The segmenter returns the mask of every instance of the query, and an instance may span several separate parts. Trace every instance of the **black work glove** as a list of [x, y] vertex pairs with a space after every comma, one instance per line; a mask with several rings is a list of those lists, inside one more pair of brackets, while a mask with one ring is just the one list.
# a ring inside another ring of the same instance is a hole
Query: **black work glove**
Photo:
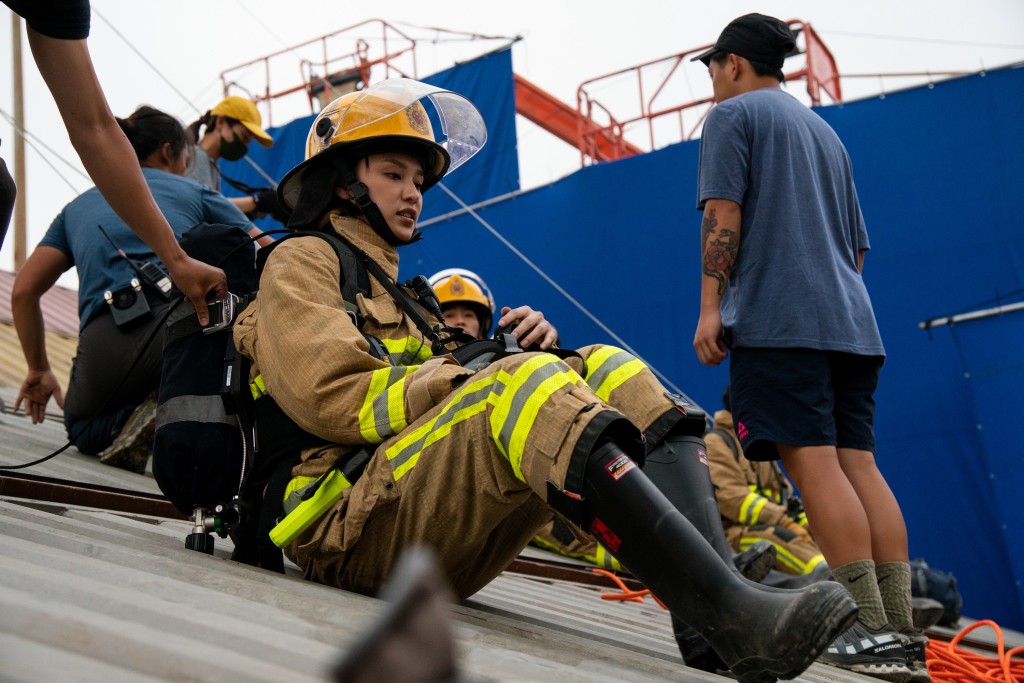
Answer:
[[260, 188], [256, 193], [252, 195], [255, 202], [255, 213], [269, 215], [276, 220], [282, 223], [287, 223], [289, 213], [284, 208], [279, 202], [276, 189], [269, 188]]

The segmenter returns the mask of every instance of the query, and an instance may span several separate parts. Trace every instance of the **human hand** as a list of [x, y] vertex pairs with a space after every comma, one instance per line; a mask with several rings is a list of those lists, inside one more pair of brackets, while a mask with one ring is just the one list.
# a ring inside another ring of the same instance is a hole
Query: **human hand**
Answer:
[[183, 259], [171, 264], [167, 264], [171, 277], [177, 287], [195, 307], [200, 326], [206, 326], [210, 320], [206, 299], [217, 300], [224, 299], [227, 295], [228, 291], [225, 273], [220, 269], [189, 257], [182, 252]]
[[724, 340], [724, 330], [722, 324], [720, 310], [710, 310], [701, 313], [698, 323], [693, 344], [699, 360], [704, 365], [718, 365], [727, 358], [728, 352]]
[[288, 219], [289, 215], [279, 201], [276, 189], [267, 187], [259, 189], [253, 196], [255, 204], [255, 213], [260, 214], [269, 215], [276, 220], [282, 223], [286, 223]]
[[514, 324], [515, 328], [512, 333], [517, 339], [522, 349], [527, 349], [535, 345], [544, 351], [553, 346], [558, 340], [557, 329], [548, 321], [544, 317], [543, 312], [535, 311], [530, 306], [524, 306], [513, 309], [506, 306], [501, 309], [501, 317], [498, 321], [497, 325], [499, 329]]
[[31, 418], [34, 425], [44, 421], [46, 405], [52, 395], [58, 407], [63, 408], [63, 397], [59, 383], [53, 372], [48, 370], [30, 370], [21, 386], [14, 405], [15, 413], [25, 400], [25, 411]]

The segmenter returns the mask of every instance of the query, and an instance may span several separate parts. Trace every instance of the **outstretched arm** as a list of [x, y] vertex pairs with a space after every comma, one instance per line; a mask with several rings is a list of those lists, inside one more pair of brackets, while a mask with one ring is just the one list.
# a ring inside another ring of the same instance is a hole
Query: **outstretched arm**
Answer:
[[212, 293], [214, 298], [223, 298], [227, 291], [225, 275], [221, 270], [188, 257], [180, 247], [170, 226], [157, 205], [144, 179], [135, 153], [113, 116], [97, 78], [85, 40], [65, 40], [48, 37], [28, 27], [28, 38], [36, 63], [58, 107], [72, 142], [90, 176], [111, 207], [154, 252], [167, 267], [173, 280], [195, 306], [202, 324], [209, 322], [205, 298]]
[[727, 356], [727, 350], [724, 342], [720, 308], [721, 300], [734, 267], [739, 250], [742, 213], [739, 204], [728, 200], [712, 199], [706, 202], [702, 223], [701, 238], [702, 272], [700, 314], [694, 341], [694, 347], [701, 363], [705, 365], [719, 365]]
[[67, 256], [55, 247], [39, 246], [28, 258], [16, 277], [12, 290], [11, 299], [12, 316], [28, 367], [28, 372], [15, 401], [14, 409], [18, 410], [24, 400], [26, 412], [31, 416], [33, 423], [40, 423], [44, 418], [46, 405], [52, 395], [59, 407], [63, 408], [63, 399], [60, 386], [50, 367], [46, 349], [45, 330], [41, 306], [41, 298], [55, 283], [58, 278], [70, 265]]

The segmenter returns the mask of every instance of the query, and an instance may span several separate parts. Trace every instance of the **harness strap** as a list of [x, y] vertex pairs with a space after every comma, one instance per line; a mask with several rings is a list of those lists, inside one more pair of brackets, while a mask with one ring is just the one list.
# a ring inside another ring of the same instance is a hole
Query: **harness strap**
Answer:
[[332, 234], [330, 238], [337, 239], [346, 244], [362, 262], [365, 268], [384, 288], [388, 293], [402, 308], [426, 339], [431, 340], [433, 353], [443, 353], [442, 343], [436, 328], [430, 325], [414, 302], [415, 300], [401, 289], [398, 285], [391, 281], [383, 269], [364, 252], [340, 235]]

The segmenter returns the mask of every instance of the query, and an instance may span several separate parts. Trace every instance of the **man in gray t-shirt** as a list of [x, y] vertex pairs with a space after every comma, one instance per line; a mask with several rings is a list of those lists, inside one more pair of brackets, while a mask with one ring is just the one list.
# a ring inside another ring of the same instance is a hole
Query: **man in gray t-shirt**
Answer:
[[869, 244], [846, 150], [832, 129], [818, 116], [781, 89], [783, 62], [796, 45], [790, 28], [780, 20], [753, 13], [730, 22], [712, 49], [695, 58], [707, 65], [717, 103], [708, 116], [701, 139], [697, 209], [703, 210], [701, 307], [693, 346], [702, 364], [718, 365], [731, 353], [730, 380], [736, 429], [750, 460], [780, 459], [802, 494], [811, 530], [835, 576], [852, 594], [860, 607], [859, 622], [821, 656], [824, 663], [884, 677], [900, 677], [913, 671], [916, 680], [927, 680], [923, 635], [913, 632], [906, 528], [898, 503], [874, 462], [873, 395], [885, 353], [861, 271]]

